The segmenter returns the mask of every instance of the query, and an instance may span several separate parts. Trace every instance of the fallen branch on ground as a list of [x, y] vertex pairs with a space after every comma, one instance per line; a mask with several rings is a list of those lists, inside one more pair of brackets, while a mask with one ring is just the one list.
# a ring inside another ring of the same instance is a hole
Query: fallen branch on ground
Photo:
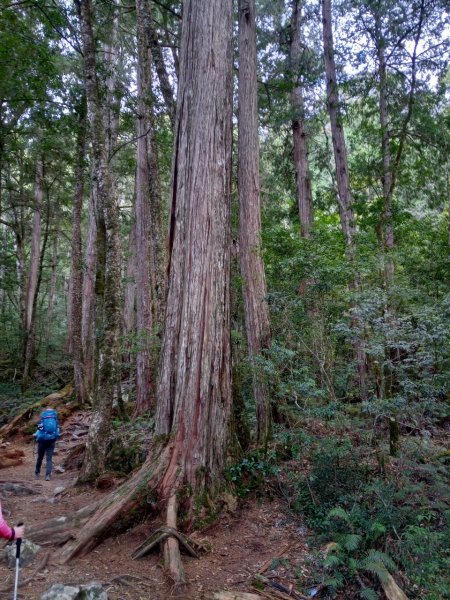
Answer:
[[288, 588], [283, 585], [272, 580], [268, 578], [258, 574], [255, 578], [252, 584], [259, 592], [264, 593], [266, 590], [259, 590], [258, 586], [264, 585], [271, 588], [269, 593], [278, 598], [282, 599], [289, 598], [297, 600], [307, 600], [307, 596]]

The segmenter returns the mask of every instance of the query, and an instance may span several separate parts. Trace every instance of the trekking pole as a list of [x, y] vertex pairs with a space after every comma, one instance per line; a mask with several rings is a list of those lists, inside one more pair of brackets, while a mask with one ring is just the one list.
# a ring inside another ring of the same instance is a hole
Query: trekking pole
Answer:
[[[14, 595], [13, 600], [17, 600], [18, 583], [19, 573], [20, 552], [22, 540], [22, 538], [18, 538], [16, 542], [16, 569], [15, 576]], [[18, 528], [24, 524], [21, 522], [17, 524]]]

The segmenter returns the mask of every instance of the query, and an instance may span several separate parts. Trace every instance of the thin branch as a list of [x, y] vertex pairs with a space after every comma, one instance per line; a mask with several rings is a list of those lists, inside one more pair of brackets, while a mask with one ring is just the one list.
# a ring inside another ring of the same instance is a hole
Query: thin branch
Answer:
[[38, 2], [35, 2], [31, 5], [41, 11], [52, 28], [57, 34], [69, 44], [71, 48], [82, 56], [83, 54], [81, 49], [78, 44], [77, 39], [74, 46], [70, 39], [66, 37], [62, 31], [55, 25], [50, 17], [43, 8]]
[[182, 16], [171, 8], [159, 0], [153, 0], [154, 3], [169, 12], [177, 18], [181, 20], [182, 18]]
[[147, 136], [151, 130], [151, 128], [149, 128], [145, 133], [139, 136], [138, 136], [126, 141], [115, 148], [115, 149], [111, 154], [108, 160], [109, 163], [115, 155], [116, 154], [124, 147], [135, 142], [141, 138]]

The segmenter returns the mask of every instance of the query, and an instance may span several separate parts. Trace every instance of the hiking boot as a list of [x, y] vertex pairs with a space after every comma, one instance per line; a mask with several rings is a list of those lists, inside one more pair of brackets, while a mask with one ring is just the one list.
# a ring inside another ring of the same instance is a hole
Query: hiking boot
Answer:
[[34, 477], [36, 478], [34, 479], [39, 479], [40, 478], [40, 474], [39, 473], [35, 473]]
[[51, 477], [50, 475], [46, 475], [45, 478], [46, 481], [50, 481]]

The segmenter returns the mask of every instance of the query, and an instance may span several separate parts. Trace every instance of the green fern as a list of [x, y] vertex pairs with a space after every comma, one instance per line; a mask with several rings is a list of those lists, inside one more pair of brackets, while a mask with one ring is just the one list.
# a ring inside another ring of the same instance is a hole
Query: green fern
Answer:
[[365, 600], [378, 600], [379, 597], [377, 593], [374, 589], [366, 587], [359, 592], [360, 597], [364, 599]]
[[341, 507], [336, 507], [329, 511], [329, 512], [327, 516], [327, 519], [331, 519], [333, 518], [342, 520], [351, 525], [351, 521], [348, 513]]
[[375, 575], [382, 581], [386, 581], [387, 577], [387, 570], [385, 566], [380, 562], [372, 560], [368, 557], [367, 557], [360, 561], [359, 560], [358, 569], [363, 570]]
[[349, 552], [357, 550], [362, 540], [362, 536], [358, 534], [348, 533], [338, 537], [341, 539], [338, 539], [339, 543]]
[[385, 566], [387, 570], [392, 571], [396, 571], [397, 567], [396, 565], [389, 555], [383, 552], [377, 550], [371, 549], [367, 555], [367, 559], [374, 562], [379, 562]]
[[336, 590], [343, 586], [343, 578], [340, 574], [336, 574], [332, 577], [326, 578], [323, 581], [323, 586], [326, 588], [331, 588], [332, 590]]
[[375, 522], [371, 525], [370, 530], [370, 536], [373, 541], [377, 540], [380, 537], [386, 533], [386, 526], [381, 523], [377, 522]]
[[325, 568], [332, 568], [340, 565], [342, 562], [341, 558], [335, 554], [329, 554], [326, 558], [323, 563]]

